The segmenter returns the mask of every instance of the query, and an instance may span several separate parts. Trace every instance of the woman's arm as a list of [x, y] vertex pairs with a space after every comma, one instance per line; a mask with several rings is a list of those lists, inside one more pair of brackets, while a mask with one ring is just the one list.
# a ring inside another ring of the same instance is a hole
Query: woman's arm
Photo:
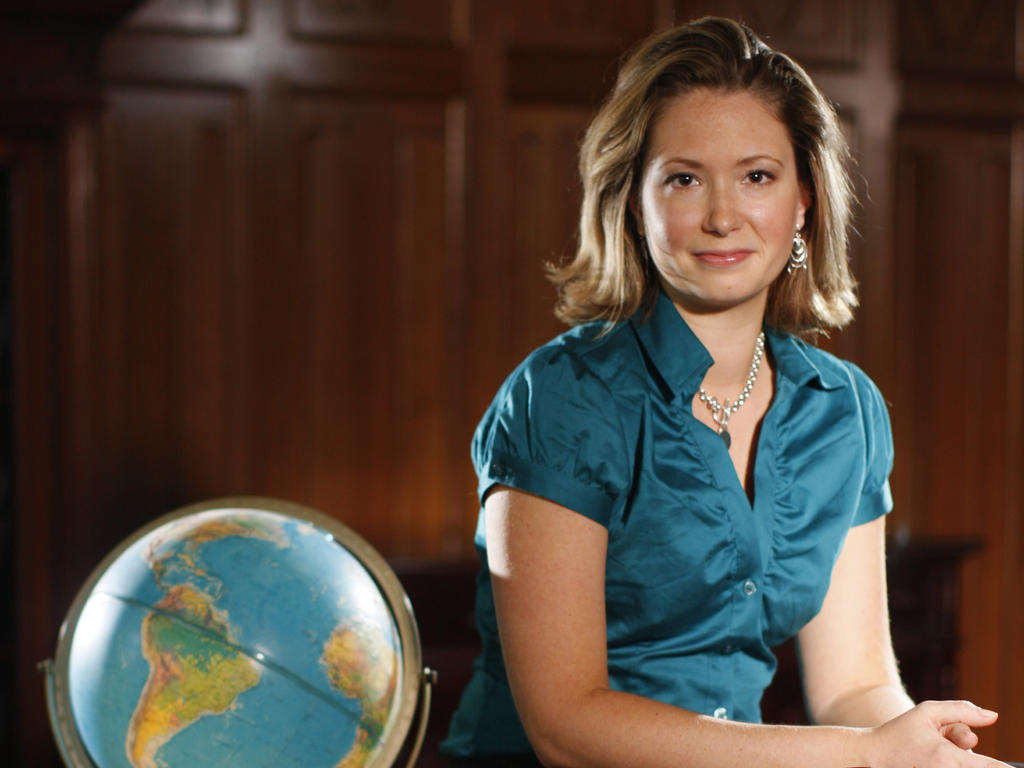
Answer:
[[913, 708], [913, 703], [902, 686], [890, 638], [885, 562], [885, 515], [875, 520], [852, 528], [832, 572], [830, 585], [820, 612], [799, 632], [797, 640], [808, 710], [814, 723], [875, 727]]
[[723, 721], [609, 688], [603, 582], [608, 533], [602, 526], [568, 509], [532, 495], [500, 487], [489, 494], [485, 505], [488, 558], [505, 661], [517, 709], [537, 755], [548, 766], [622, 766], [719, 768], [756, 765], [765, 768], [811, 764], [817, 768], [868, 766], [908, 768], [913, 765], [989, 768], [1003, 764], [959, 749], [940, 735], [939, 728], [949, 721], [985, 725], [995, 717], [963, 702], [946, 702], [920, 707], [881, 728], [765, 726]]
[[[851, 529], [832, 573], [829, 589], [820, 612], [797, 636], [809, 713], [815, 723], [860, 726], [878, 726], [911, 709], [914, 704], [903, 688], [891, 642], [888, 610], [885, 559], [885, 516]], [[962, 748], [971, 749], [979, 740], [969, 726], [962, 722], [942, 726], [941, 733]]]

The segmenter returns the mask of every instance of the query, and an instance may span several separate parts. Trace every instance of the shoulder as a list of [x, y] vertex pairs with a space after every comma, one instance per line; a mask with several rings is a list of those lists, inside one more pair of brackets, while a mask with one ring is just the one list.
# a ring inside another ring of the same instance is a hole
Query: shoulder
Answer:
[[855, 363], [841, 358], [802, 339], [786, 335], [787, 341], [810, 365], [822, 387], [826, 389], [849, 389], [849, 394], [861, 401], [877, 402], [884, 407], [884, 402], [880, 390], [873, 380]]
[[892, 509], [892, 501], [887, 480], [895, 460], [892, 434], [887, 407], [879, 387], [859, 366], [799, 339], [786, 337], [780, 347], [786, 360], [787, 375], [799, 379], [805, 386], [796, 388], [804, 394], [799, 399], [801, 428], [818, 435], [827, 444], [842, 451], [860, 469], [851, 475], [859, 477], [860, 497], [854, 524], [865, 522]]
[[608, 329], [601, 323], [591, 323], [572, 328], [531, 352], [507, 378], [499, 391], [496, 401], [523, 391], [579, 396], [583, 395], [608, 396], [619, 389], [617, 385], [619, 379], [637, 374], [642, 366], [642, 357], [631, 329], [625, 322]]
[[846, 414], [860, 425], [860, 429], [869, 443], [877, 441], [886, 453], [891, 442], [891, 431], [887, 406], [880, 389], [870, 377], [855, 363], [842, 359], [799, 338], [773, 331], [773, 349], [781, 374], [801, 386], [796, 387], [820, 404], [822, 418], [838, 419], [840, 414]]
[[815, 350], [826, 364], [834, 371], [836, 376], [841, 376], [844, 382], [848, 386], [860, 409], [866, 423], [884, 427], [887, 432], [889, 428], [887, 407], [880, 389], [867, 373], [856, 364], [850, 361], [836, 357], [822, 350]]
[[796, 345], [817, 372], [817, 382], [820, 387], [831, 392], [834, 397], [835, 408], [846, 411], [859, 420], [860, 430], [869, 462], [877, 462], [883, 467], [891, 465], [893, 454], [891, 426], [886, 402], [878, 386], [857, 364], [837, 357], [802, 340], [794, 339]]
[[607, 525], [614, 505], [622, 496], [631, 478], [626, 420], [617, 400], [620, 388], [614, 381], [617, 361], [624, 362], [630, 357], [629, 329], [618, 325], [602, 335], [600, 326], [582, 326], [565, 333], [531, 353], [504, 382], [478, 426], [472, 444], [473, 463], [479, 479], [478, 492], [481, 501], [493, 485], [502, 484], [542, 496]]

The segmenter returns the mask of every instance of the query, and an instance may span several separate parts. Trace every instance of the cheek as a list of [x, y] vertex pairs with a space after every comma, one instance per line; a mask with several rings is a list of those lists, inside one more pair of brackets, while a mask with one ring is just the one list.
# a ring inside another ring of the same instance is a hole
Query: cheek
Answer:
[[691, 206], [682, 205], [678, 201], [658, 200], [647, 200], [644, 206], [644, 219], [646, 236], [651, 244], [663, 248], [672, 249], [680, 245], [696, 230], [700, 230], [700, 217]]
[[797, 207], [788, 204], [767, 204], [751, 211], [751, 220], [756, 222], [756, 225], [762, 236], [767, 242], [781, 249], [789, 250], [793, 236], [796, 230], [797, 216]]

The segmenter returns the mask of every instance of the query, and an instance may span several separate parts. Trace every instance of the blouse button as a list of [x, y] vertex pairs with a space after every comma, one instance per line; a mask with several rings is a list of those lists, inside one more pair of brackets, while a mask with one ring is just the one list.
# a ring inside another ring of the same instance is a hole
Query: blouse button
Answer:
[[725, 707], [717, 707], [713, 713], [713, 717], [717, 719], [728, 719], [727, 710]]
[[749, 579], [744, 582], [742, 589], [747, 596], [751, 596], [757, 591], [757, 587], [754, 581]]

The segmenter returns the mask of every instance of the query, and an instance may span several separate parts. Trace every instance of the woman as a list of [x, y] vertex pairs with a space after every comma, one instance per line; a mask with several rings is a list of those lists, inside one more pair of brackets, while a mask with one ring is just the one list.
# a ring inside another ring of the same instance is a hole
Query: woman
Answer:
[[[709, 18], [653, 36], [625, 62], [613, 92], [592, 123], [580, 153], [584, 194], [577, 256], [553, 275], [560, 288], [559, 316], [576, 327], [534, 353], [507, 379], [478, 428], [472, 448], [483, 508], [476, 543], [488, 568], [479, 581], [477, 609], [484, 649], [442, 750], [469, 763], [610, 766], [1004, 766], [969, 750], [978, 742], [971, 728], [992, 724], [997, 715], [965, 702], [913, 703], [902, 689], [889, 637], [884, 564], [884, 518], [890, 508], [891, 433], [882, 397], [864, 373], [800, 340], [849, 323], [856, 302], [845, 249], [851, 197], [845, 170], [846, 150], [834, 113], [802, 69], [736, 22]], [[796, 634], [808, 709], [815, 727], [761, 726], [759, 704], [776, 666], [770, 648]]]

